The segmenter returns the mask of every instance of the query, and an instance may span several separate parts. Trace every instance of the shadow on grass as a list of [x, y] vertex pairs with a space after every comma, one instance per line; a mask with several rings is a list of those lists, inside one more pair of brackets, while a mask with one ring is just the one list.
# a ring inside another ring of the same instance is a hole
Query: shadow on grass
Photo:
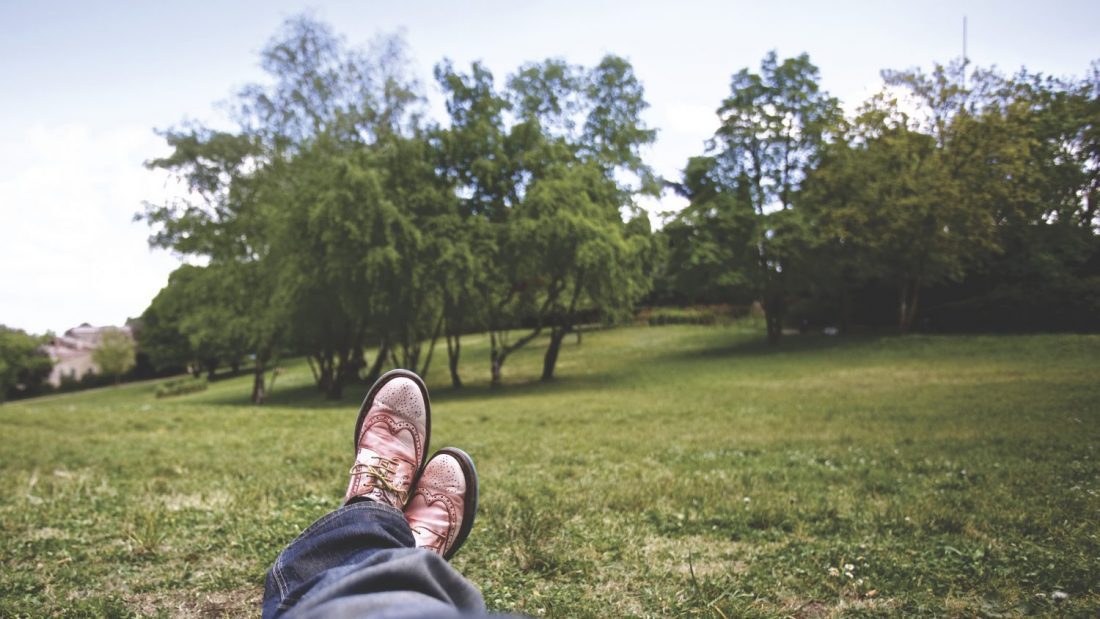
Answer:
[[[428, 385], [432, 403], [458, 402], [495, 396], [508, 398], [543, 396], [560, 393], [565, 391], [574, 392], [604, 389], [619, 378], [612, 375], [588, 375], [558, 378], [545, 382], [538, 380], [507, 382], [503, 385], [495, 388], [486, 383], [467, 384], [458, 390], [448, 385]], [[275, 389], [264, 404], [263, 408], [286, 408], [329, 409], [359, 407], [371, 387], [370, 383], [361, 382], [346, 386], [342, 398], [337, 400], [329, 399], [312, 384]], [[214, 406], [250, 406], [249, 395], [246, 389], [240, 393], [211, 396], [202, 399], [202, 404]]]
[[744, 338], [732, 343], [698, 349], [679, 351], [668, 355], [669, 360], [698, 359], [769, 357], [788, 354], [818, 354], [848, 348], [862, 347], [882, 340], [886, 336], [865, 334], [838, 336], [829, 336], [821, 334], [784, 335], [778, 344], [771, 344], [763, 337]]
[[[834, 336], [812, 334], [784, 336], [779, 345], [770, 345], [763, 336], [742, 334], [734, 341], [724, 338], [717, 342], [705, 343], [666, 353], [641, 361], [647, 365], [654, 363], [671, 365], [703, 360], [769, 358], [774, 359], [778, 355], [814, 356], [838, 350], [860, 348], [889, 337], [877, 334], [861, 334]], [[432, 402], [459, 402], [496, 397], [520, 398], [527, 397], [543, 397], [555, 394], [613, 389], [621, 385], [635, 382], [634, 368], [625, 366], [613, 366], [597, 373], [567, 374], [546, 382], [534, 378], [506, 380], [504, 385], [493, 388], [486, 380], [468, 381], [461, 389], [454, 389], [445, 378], [445, 373], [433, 375], [437, 380], [428, 380]], [[312, 383], [275, 388], [263, 406], [269, 408], [328, 409], [358, 407], [370, 388], [370, 383], [363, 382], [345, 386], [342, 399], [336, 400], [327, 399]], [[211, 394], [201, 398], [203, 404], [218, 406], [249, 406], [247, 385], [239, 393]]]

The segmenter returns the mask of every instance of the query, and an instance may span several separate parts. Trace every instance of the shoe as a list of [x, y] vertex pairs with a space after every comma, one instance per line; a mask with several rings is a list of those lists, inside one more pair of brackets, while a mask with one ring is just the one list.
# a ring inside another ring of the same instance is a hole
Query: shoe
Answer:
[[350, 471], [350, 481], [345, 500], [346, 504], [359, 497], [370, 499], [402, 510], [408, 501], [409, 493], [425, 463], [430, 433], [430, 403], [426, 387], [420, 377], [411, 371], [398, 369], [382, 375], [372, 387], [361, 406], [355, 430], [355, 462]]
[[461, 450], [448, 447], [439, 451], [429, 460], [405, 510], [405, 517], [413, 532], [417, 547], [431, 550], [449, 559], [463, 543], [471, 530], [477, 510], [478, 484], [476, 469], [470, 456]]

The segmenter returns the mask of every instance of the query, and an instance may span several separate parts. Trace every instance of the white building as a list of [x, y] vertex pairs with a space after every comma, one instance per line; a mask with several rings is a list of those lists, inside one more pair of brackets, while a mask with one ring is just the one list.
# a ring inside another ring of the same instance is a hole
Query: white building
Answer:
[[69, 377], [78, 380], [89, 372], [98, 373], [98, 369], [92, 360], [92, 353], [99, 344], [105, 331], [118, 330], [133, 338], [133, 334], [129, 326], [117, 327], [110, 326], [96, 327], [85, 323], [68, 330], [61, 336], [55, 336], [51, 342], [43, 348], [55, 363], [47, 382], [56, 387], [60, 386], [63, 377]]

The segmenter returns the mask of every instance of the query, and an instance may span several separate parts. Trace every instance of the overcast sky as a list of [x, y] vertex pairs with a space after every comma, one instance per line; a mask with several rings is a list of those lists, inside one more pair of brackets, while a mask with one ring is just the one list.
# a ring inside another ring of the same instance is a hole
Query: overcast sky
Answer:
[[[926, 67], [961, 55], [963, 15], [969, 18], [969, 56], [976, 64], [1080, 76], [1100, 54], [1095, 28], [1100, 22], [1100, 2], [884, 2], [609, 2], [583, 1], [435, 2], [363, 0], [303, 3], [284, 0], [239, 1], [119, 2], [0, 0], [0, 323], [34, 332], [61, 331], [80, 323], [117, 324], [142, 312], [180, 261], [169, 253], [147, 248], [147, 226], [131, 221], [143, 201], [163, 199], [166, 179], [143, 168], [142, 162], [166, 151], [153, 129], [169, 127], [187, 118], [219, 123], [218, 104], [247, 82], [259, 80], [258, 52], [285, 18], [308, 9], [354, 43], [364, 43], [376, 34], [403, 30], [430, 96], [439, 97], [430, 78], [433, 64], [447, 56], [461, 67], [481, 59], [501, 78], [523, 62], [554, 56], [590, 66], [608, 52], [631, 60], [652, 104], [645, 120], [660, 132], [647, 157], [660, 173], [675, 178], [687, 157], [700, 152], [716, 125], [714, 110], [728, 93], [729, 76], [742, 67], [756, 67], [767, 50], [776, 49], [782, 58], [806, 51], [821, 70], [823, 86], [851, 106], [877, 88], [881, 68]], [[648, 205], [653, 211], [679, 208], [675, 198]]]

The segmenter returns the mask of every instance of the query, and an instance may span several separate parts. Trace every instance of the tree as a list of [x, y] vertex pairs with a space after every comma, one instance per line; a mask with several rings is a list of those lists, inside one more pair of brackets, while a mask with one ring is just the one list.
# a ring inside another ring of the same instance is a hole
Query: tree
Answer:
[[[396, 37], [380, 38], [368, 49], [350, 48], [326, 25], [305, 17], [290, 18], [261, 53], [261, 65], [270, 77], [269, 83], [249, 85], [239, 92], [231, 107], [240, 126], [238, 132], [219, 132], [191, 124], [165, 133], [174, 154], [148, 164], [175, 173], [190, 191], [184, 199], [164, 204], [149, 204], [140, 216], [154, 228], [150, 243], [209, 260], [212, 276], [203, 304], [184, 319], [190, 339], [213, 343], [227, 336], [250, 343], [256, 360], [252, 400], [263, 401], [265, 366], [283, 342], [292, 342], [315, 357], [317, 385], [331, 397], [338, 397], [344, 384], [357, 378], [364, 365], [363, 347], [372, 327], [385, 328], [381, 317], [398, 315], [379, 306], [381, 279], [364, 280], [364, 271], [378, 277], [380, 268], [406, 266], [393, 243], [382, 242], [387, 231], [413, 225], [379, 194], [387, 174], [386, 153], [416, 135], [421, 97], [409, 76], [403, 41]], [[243, 320], [226, 320], [232, 332], [203, 330], [218, 312], [233, 312]], [[367, 242], [373, 250], [368, 254], [353, 252]], [[220, 282], [236, 284], [238, 296]], [[372, 304], [359, 303], [373, 290]], [[368, 200], [360, 214], [356, 199]], [[395, 272], [385, 272], [392, 282], [400, 279]], [[347, 288], [354, 282], [361, 287], [353, 293]]]
[[820, 90], [818, 71], [805, 54], [779, 62], [772, 51], [762, 61], [759, 74], [743, 69], [731, 77], [731, 93], [718, 110], [721, 125], [712, 141], [715, 165], [709, 172], [712, 182], [752, 207], [755, 219], [750, 241], [754, 255], [751, 262], [744, 262], [742, 247], [732, 248], [728, 269], [743, 271], [741, 280], [764, 305], [769, 343], [779, 343], [787, 300], [790, 265], [784, 266], [794, 242], [781, 233], [790, 227], [792, 216], [777, 213], [791, 208], [794, 195], [808, 170], [814, 167], [828, 135], [840, 118], [838, 101]]
[[[330, 398], [340, 398], [344, 386], [358, 377], [365, 364], [363, 356], [367, 338], [385, 326], [384, 316], [392, 315], [391, 307], [399, 304], [387, 294], [419, 283], [401, 278], [413, 248], [421, 242], [419, 231], [383, 193], [381, 173], [371, 152], [363, 147], [345, 146], [323, 136], [293, 159], [279, 166], [278, 179], [267, 188], [272, 209], [270, 266], [277, 275], [274, 302], [286, 309], [292, 342], [309, 355], [318, 387]], [[379, 353], [383, 356], [393, 342], [385, 341]]]
[[[495, 242], [490, 246], [500, 266], [484, 285], [487, 326], [490, 332], [491, 384], [500, 384], [502, 366], [509, 355], [550, 329], [550, 340], [544, 359], [544, 380], [552, 378], [563, 338], [584, 314], [608, 317], [620, 313], [624, 298], [631, 305], [649, 288], [633, 278], [645, 252], [623, 247], [624, 225], [621, 210], [632, 209], [631, 195], [637, 191], [654, 192], [657, 185], [650, 170], [642, 161], [638, 150], [655, 139], [655, 132], [644, 125], [639, 116], [646, 106], [642, 88], [627, 61], [610, 55], [591, 71], [554, 59], [525, 65], [509, 78], [503, 105], [493, 104], [491, 83], [483, 73], [459, 84], [481, 84], [481, 127], [506, 108], [515, 120], [502, 143], [508, 166], [490, 178], [511, 178], [511, 182], [494, 192], [474, 191], [475, 197], [488, 195]], [[600, 279], [589, 261], [599, 252], [591, 246], [600, 238], [610, 244], [601, 257], [618, 262], [603, 267], [622, 278]], [[520, 322], [531, 326], [527, 333], [513, 340], [510, 332]], [[619, 291], [599, 290], [600, 285], [621, 285]], [[636, 187], [621, 178], [636, 178]], [[568, 239], [570, 231], [581, 235]]]
[[0, 404], [6, 399], [36, 393], [48, 377], [52, 369], [52, 360], [41, 348], [46, 342], [46, 338], [31, 335], [22, 330], [15, 329], [0, 325]]
[[651, 247], [648, 222], [643, 216], [626, 225], [621, 218], [618, 189], [597, 165], [578, 164], [557, 170], [533, 184], [521, 206], [517, 209], [512, 239], [517, 253], [523, 250], [531, 259], [530, 269], [544, 281], [538, 300], [539, 326], [549, 328], [549, 344], [544, 357], [542, 380], [552, 379], [563, 339], [583, 320], [612, 321], [630, 313], [636, 301], [648, 291], [651, 279], [645, 269], [647, 252]]
[[438, 132], [435, 139], [441, 162], [439, 167], [458, 195], [454, 215], [435, 219], [429, 226], [431, 235], [447, 244], [440, 245], [439, 262], [445, 333], [452, 385], [457, 388], [463, 384], [458, 372], [462, 334], [475, 329], [501, 325], [504, 321], [497, 307], [498, 299], [506, 297], [502, 259], [499, 242], [511, 208], [519, 200], [517, 193], [520, 171], [517, 161], [522, 153], [506, 128], [504, 115], [511, 105], [496, 89], [492, 73], [480, 63], [474, 62], [468, 74], [459, 73], [448, 60], [435, 66], [435, 77], [445, 94], [450, 126]]
[[173, 151], [168, 157], [148, 161], [147, 167], [165, 169], [181, 181], [189, 191], [185, 196], [163, 204], [147, 203], [137, 218], [147, 221], [153, 230], [148, 242], [153, 246], [171, 249], [183, 255], [205, 258], [210, 264], [208, 271], [185, 266], [175, 272], [168, 286], [150, 307], [168, 330], [159, 330], [155, 322], [149, 340], [160, 340], [168, 348], [154, 349], [153, 356], [162, 355], [161, 363], [186, 351], [170, 332], [174, 329], [188, 338], [187, 349], [194, 367], [200, 364], [212, 375], [220, 361], [236, 365], [248, 351], [255, 356], [252, 402], [262, 404], [265, 396], [265, 363], [272, 357], [280, 331], [281, 308], [265, 302], [272, 297], [273, 282], [262, 260], [268, 251], [266, 213], [257, 196], [256, 174], [265, 157], [256, 136], [213, 131], [202, 127], [190, 126], [164, 133]]
[[959, 279], [997, 248], [991, 213], [970, 192], [953, 169], [950, 158], [933, 136], [910, 129], [907, 116], [896, 109], [891, 101], [878, 98], [854, 121], [855, 144], [839, 142], [830, 147], [824, 160], [806, 183], [805, 207], [816, 215], [815, 222], [821, 235], [855, 251], [864, 278], [892, 280], [898, 295], [898, 329], [904, 334], [910, 329], [917, 311], [921, 290], [931, 285]]
[[104, 329], [97, 344], [92, 353], [92, 359], [101, 373], [114, 376], [115, 385], [119, 384], [121, 375], [133, 368], [135, 364], [135, 344], [129, 334], [120, 329], [110, 328]]
[[[180, 287], [178, 283], [180, 270], [193, 268], [185, 265], [169, 275], [168, 285], [161, 289], [141, 316], [142, 327], [138, 336], [139, 349], [146, 354], [157, 371], [180, 369], [196, 372], [196, 356], [185, 333], [181, 329], [181, 323], [186, 313], [180, 302], [187, 300], [185, 296], [177, 293]], [[175, 278], [177, 285], [172, 285]]]
[[[1052, 79], [1023, 71], [1011, 78], [959, 61], [930, 70], [886, 71], [883, 77], [892, 89], [869, 102], [856, 125], [857, 166], [868, 164], [882, 175], [895, 173], [869, 160], [890, 151], [901, 156], [903, 150], [926, 163], [919, 169], [927, 189], [908, 188], [915, 200], [919, 194], [928, 206], [922, 225], [910, 221], [909, 234], [914, 243], [893, 254], [910, 253], [918, 257], [930, 250], [933, 254], [903, 269], [910, 274], [895, 278], [899, 292], [899, 329], [906, 332], [913, 322], [919, 288], [964, 281], [964, 294], [972, 299], [999, 298], [1000, 314], [1024, 306], [1056, 308], [1086, 297], [1077, 284], [1096, 248], [1096, 195], [1100, 182], [1094, 138], [1090, 149], [1090, 127], [1095, 126], [1096, 98], [1087, 81]], [[898, 97], [907, 99], [907, 114], [899, 112]], [[903, 174], [892, 182], [915, 181], [912, 175]], [[856, 172], [861, 185], [868, 186], [866, 173]], [[910, 213], [897, 212], [899, 221]]]

